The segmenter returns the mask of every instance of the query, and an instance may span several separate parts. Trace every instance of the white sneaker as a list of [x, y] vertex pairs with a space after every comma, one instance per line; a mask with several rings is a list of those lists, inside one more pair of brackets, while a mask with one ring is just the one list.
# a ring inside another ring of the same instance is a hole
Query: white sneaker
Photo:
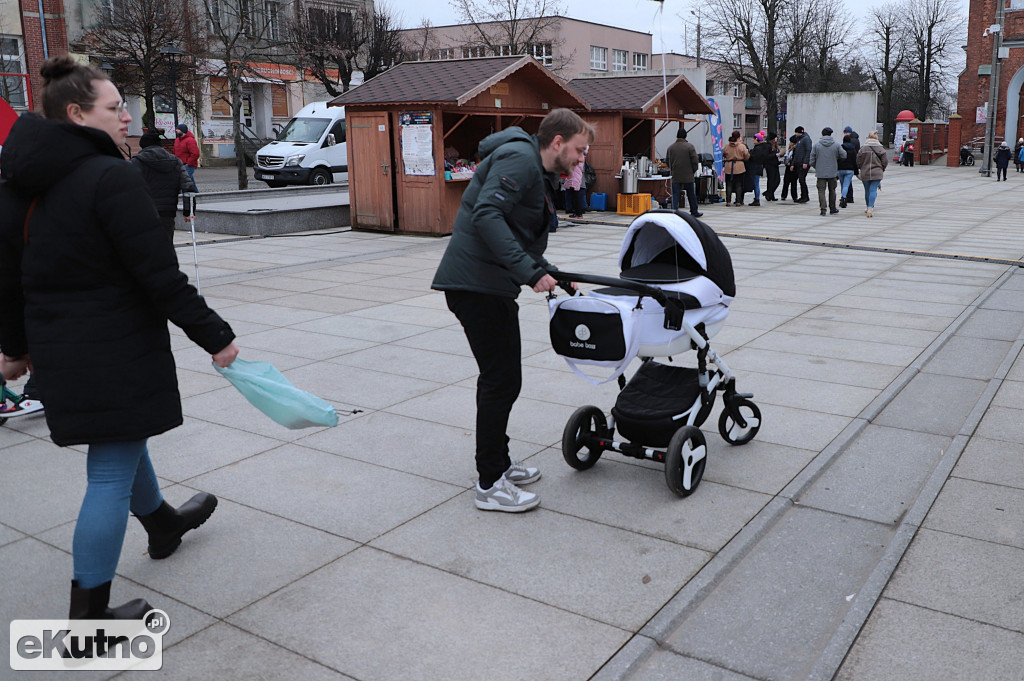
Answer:
[[503, 476], [489, 489], [483, 490], [477, 482], [475, 504], [479, 509], [509, 512], [523, 512], [531, 509], [539, 505], [539, 495], [521, 490]]
[[505, 471], [504, 476], [508, 481], [518, 486], [533, 483], [541, 478], [541, 474], [538, 468], [525, 466], [520, 462], [512, 461], [511, 466]]

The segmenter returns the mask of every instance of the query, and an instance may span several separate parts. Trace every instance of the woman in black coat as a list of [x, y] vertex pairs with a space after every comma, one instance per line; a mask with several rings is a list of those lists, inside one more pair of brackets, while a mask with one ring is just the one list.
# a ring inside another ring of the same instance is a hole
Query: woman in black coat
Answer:
[[52, 440], [60, 446], [87, 444], [87, 487], [73, 539], [74, 580], [71, 587], [71, 619], [139, 619], [151, 608], [140, 598], [113, 609], [107, 605], [130, 511], [139, 517], [148, 534], [150, 558], [168, 557], [180, 544], [182, 535], [206, 521], [216, 506], [217, 498], [201, 492], [177, 510], [164, 501], [146, 447], [147, 439], [183, 423], [167, 321], [177, 324], [221, 366], [230, 366], [238, 352], [230, 326], [208, 307], [181, 271], [140, 173], [123, 159], [116, 144], [124, 144], [130, 118], [115, 85], [101, 72], [64, 56], [47, 59], [42, 68], [44, 118], [25, 113], [13, 126], [2, 151], [3, 183], [0, 187], [0, 331], [4, 376], [23, 375], [30, 361], [45, 401], [45, 412]]
[[997, 182], [1001, 179], [1005, 181], [1007, 178], [1007, 171], [1011, 156], [1011, 151], [1004, 140], [996, 150], [995, 160], [997, 171]]

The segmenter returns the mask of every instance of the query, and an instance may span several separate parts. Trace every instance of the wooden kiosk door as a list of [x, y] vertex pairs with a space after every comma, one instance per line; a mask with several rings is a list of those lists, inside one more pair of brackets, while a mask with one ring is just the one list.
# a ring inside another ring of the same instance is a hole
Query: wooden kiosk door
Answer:
[[350, 196], [353, 226], [363, 229], [394, 231], [394, 220], [393, 179], [394, 171], [390, 139], [390, 129], [387, 112], [371, 113], [354, 113], [350, 114], [348, 126], [350, 162]]

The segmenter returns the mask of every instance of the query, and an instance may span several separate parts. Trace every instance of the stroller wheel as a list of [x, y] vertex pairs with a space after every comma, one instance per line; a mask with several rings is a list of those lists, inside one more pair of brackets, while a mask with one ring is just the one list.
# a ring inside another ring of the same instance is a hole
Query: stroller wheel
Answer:
[[745, 425], [739, 425], [730, 410], [728, 402], [720, 415], [718, 427], [722, 438], [731, 445], [742, 445], [747, 443], [755, 437], [760, 427], [761, 415], [760, 410], [754, 402], [744, 398], [734, 401], [731, 406], [739, 411], [740, 417], [745, 421]]
[[574, 412], [568, 421], [563, 432], [562, 449], [564, 459], [572, 467], [578, 470], [586, 470], [595, 465], [603, 452], [602, 448], [588, 441], [600, 437], [604, 437], [607, 429], [607, 421], [602, 411], [596, 406], [588, 405], [580, 408]]
[[693, 426], [683, 426], [672, 436], [667, 449], [665, 460], [665, 472], [666, 482], [670, 490], [682, 497], [686, 497], [694, 492], [702, 479], [706, 463], [707, 450], [705, 437], [699, 429]]

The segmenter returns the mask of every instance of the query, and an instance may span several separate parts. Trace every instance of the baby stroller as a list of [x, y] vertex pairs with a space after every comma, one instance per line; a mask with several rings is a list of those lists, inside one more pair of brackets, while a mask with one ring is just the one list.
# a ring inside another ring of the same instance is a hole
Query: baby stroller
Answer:
[[[551, 344], [575, 372], [595, 384], [617, 379], [620, 391], [608, 417], [595, 405], [582, 406], [570, 418], [563, 432], [562, 451], [567, 464], [581, 471], [593, 466], [605, 450], [664, 463], [667, 486], [682, 498], [694, 493], [703, 476], [707, 457], [706, 439], [699, 428], [711, 413], [717, 392], [723, 392], [724, 408], [718, 422], [719, 434], [730, 444], [741, 445], [753, 440], [759, 429], [762, 415], [749, 394], [737, 393], [733, 374], [708, 342], [723, 325], [736, 290], [729, 252], [708, 225], [682, 211], [653, 210], [638, 216], [627, 229], [619, 255], [620, 278], [562, 272], [552, 273], [567, 292], [573, 291], [567, 282], [591, 283], [606, 287], [567, 298], [549, 298]], [[655, 356], [671, 358], [696, 349], [697, 368], [675, 366], [654, 361]], [[581, 366], [599, 367], [612, 373], [600, 382], [581, 371]], [[622, 373], [634, 357], [641, 357], [641, 366], [627, 383]], [[625, 442], [614, 439], [616, 429]]]

